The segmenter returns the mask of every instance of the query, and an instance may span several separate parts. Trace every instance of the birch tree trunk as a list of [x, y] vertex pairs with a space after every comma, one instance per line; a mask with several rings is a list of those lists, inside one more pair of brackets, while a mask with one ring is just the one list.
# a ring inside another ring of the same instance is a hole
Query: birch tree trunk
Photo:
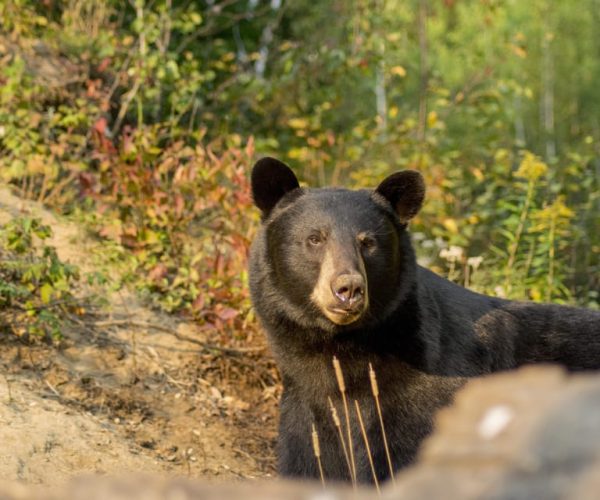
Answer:
[[428, 54], [427, 31], [427, 0], [419, 0], [418, 25], [419, 52], [420, 66], [419, 93], [419, 107], [418, 120], [417, 139], [421, 147], [424, 147], [427, 115], [427, 100], [428, 78]]
[[541, 46], [542, 54], [541, 83], [542, 81], [541, 104], [540, 106], [542, 127], [545, 144], [545, 152], [547, 162], [556, 157], [554, 102], [554, 64], [552, 52], [552, 41], [554, 36], [547, 20], [549, 13], [545, 7], [542, 11], [542, 16], [543, 22]]
[[[379, 119], [379, 124], [381, 137], [385, 138], [387, 131], [387, 117], [388, 111], [386, 86], [385, 81], [385, 53], [386, 47], [385, 30], [379, 26], [377, 30], [378, 56], [378, 60], [376, 68], [375, 89], [377, 115]], [[378, 0], [376, 3], [379, 13], [385, 12], [385, 0]]]

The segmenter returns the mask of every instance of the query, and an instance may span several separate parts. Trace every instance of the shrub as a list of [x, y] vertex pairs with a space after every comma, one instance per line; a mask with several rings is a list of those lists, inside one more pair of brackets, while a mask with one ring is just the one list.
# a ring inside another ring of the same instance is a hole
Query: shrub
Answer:
[[162, 147], [155, 147], [164, 131], [159, 125], [126, 131], [116, 147], [101, 137], [96, 140], [94, 157], [98, 163], [94, 173], [88, 176], [85, 194], [94, 200], [101, 215], [96, 219], [96, 229], [101, 236], [117, 241], [135, 256], [135, 266], [130, 275], [137, 287], [150, 297], [153, 303], [168, 311], [185, 311], [198, 318], [220, 327], [226, 324], [241, 326], [249, 310], [246, 276], [247, 250], [256, 226], [256, 214], [252, 209], [247, 169], [253, 154], [253, 144], [251, 140], [241, 149], [239, 138], [234, 137], [226, 144], [201, 145], [202, 132], [196, 136], [196, 145], [192, 146], [182, 140], [166, 141]]
[[0, 329], [21, 336], [30, 334], [43, 337], [48, 340], [60, 338], [62, 329], [70, 314], [77, 311], [80, 306], [72, 291], [79, 279], [79, 270], [74, 266], [64, 262], [58, 257], [55, 248], [44, 243], [52, 235], [50, 227], [41, 223], [39, 219], [31, 218], [16, 218], [0, 228]]

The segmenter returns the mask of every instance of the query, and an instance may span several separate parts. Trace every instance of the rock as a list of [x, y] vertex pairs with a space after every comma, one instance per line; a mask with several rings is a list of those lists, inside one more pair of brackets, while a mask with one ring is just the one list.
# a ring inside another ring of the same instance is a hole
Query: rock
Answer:
[[600, 490], [600, 379], [596, 374], [569, 375], [558, 367], [536, 366], [470, 381], [457, 396], [454, 405], [440, 412], [437, 419], [436, 431], [424, 444], [417, 464], [397, 477], [398, 488], [395, 492], [388, 491], [387, 498], [418, 499], [437, 498], [466, 500], [471, 498], [508, 499], [598, 498]]
[[[459, 392], [453, 405], [439, 413], [435, 432], [424, 444], [418, 462], [398, 475], [395, 488], [390, 483], [384, 487], [382, 498], [403, 500], [538, 499], [592, 500], [600, 497], [600, 375], [594, 373], [571, 375], [557, 367], [537, 366], [472, 380]], [[289, 499], [340, 500], [361, 498], [367, 500], [379, 498], [374, 490], [361, 490], [355, 495], [350, 488], [331, 486], [324, 492], [318, 483], [250, 482], [235, 484], [208, 484], [198, 480], [169, 479], [129, 477], [124, 479], [98, 478], [79, 478], [62, 491], [29, 490], [22, 486], [0, 485], [0, 500], [23, 500], [31, 498], [84, 500], [100, 500], [134, 498], [139, 500], [196, 499]]]

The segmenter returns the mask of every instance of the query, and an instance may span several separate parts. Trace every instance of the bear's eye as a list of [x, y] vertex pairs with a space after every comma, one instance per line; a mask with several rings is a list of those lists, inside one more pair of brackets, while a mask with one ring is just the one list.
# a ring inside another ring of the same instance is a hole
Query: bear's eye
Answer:
[[361, 246], [363, 248], [368, 250], [374, 248], [376, 245], [376, 241], [373, 237], [365, 235], [361, 235], [358, 239]]
[[308, 244], [312, 246], [317, 246], [323, 243], [324, 239], [322, 235], [318, 234], [311, 234], [307, 239]]

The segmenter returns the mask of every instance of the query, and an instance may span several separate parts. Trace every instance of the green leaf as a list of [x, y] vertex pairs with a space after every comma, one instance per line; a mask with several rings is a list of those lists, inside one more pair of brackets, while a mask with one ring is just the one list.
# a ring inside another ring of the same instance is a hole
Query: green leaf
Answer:
[[40, 297], [42, 301], [44, 304], [48, 304], [50, 302], [54, 289], [49, 283], [45, 283], [40, 289]]

